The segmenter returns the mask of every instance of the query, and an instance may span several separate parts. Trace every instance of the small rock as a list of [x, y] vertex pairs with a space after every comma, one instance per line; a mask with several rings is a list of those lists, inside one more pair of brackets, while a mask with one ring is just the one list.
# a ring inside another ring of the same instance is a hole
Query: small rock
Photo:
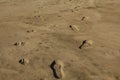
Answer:
[[53, 69], [54, 76], [59, 79], [61, 79], [65, 77], [64, 70], [63, 72], [64, 64], [61, 60], [56, 60], [51, 64], [51, 68]]
[[79, 30], [79, 28], [75, 25], [71, 25], [69, 26], [73, 31], [78, 32]]

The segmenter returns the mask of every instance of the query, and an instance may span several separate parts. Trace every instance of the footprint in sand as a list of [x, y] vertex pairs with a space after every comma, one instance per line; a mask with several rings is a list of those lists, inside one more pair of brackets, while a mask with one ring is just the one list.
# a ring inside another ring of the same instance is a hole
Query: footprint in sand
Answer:
[[79, 47], [80, 49], [90, 47], [92, 44], [93, 46], [93, 41], [91, 40], [84, 40], [80, 46]]
[[28, 64], [29, 63], [29, 59], [25, 59], [23, 58], [19, 60], [19, 63], [23, 65]]
[[54, 76], [58, 79], [63, 79], [65, 76], [63, 69], [64, 67], [64, 63], [60, 60], [56, 60], [52, 62], [54, 63], [51, 64], [52, 71], [53, 69]]
[[78, 26], [74, 25], [71, 25], [69, 26], [73, 31], [78, 32], [79, 32], [79, 30]]
[[35, 30], [27, 30], [26, 32], [28, 33], [35, 32]]
[[81, 21], [84, 21], [86, 17], [84, 15], [81, 19]]
[[15, 42], [14, 45], [17, 46], [24, 46], [25, 44], [25, 42]]

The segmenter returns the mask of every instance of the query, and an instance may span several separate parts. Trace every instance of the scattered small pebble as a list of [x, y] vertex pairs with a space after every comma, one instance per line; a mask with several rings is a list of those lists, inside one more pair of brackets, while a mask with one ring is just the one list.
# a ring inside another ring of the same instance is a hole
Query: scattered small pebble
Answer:
[[63, 69], [64, 67], [64, 63], [60, 60], [55, 60], [51, 65], [52, 71], [53, 69], [54, 76], [58, 79], [63, 79], [65, 76]]
[[73, 31], [78, 32], [79, 30], [78, 26], [74, 25], [71, 25], [69, 26]]

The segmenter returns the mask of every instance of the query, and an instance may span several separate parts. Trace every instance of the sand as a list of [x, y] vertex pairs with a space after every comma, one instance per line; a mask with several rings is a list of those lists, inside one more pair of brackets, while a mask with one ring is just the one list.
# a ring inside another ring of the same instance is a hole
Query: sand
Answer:
[[[120, 0], [0, 0], [0, 80], [56, 80], [56, 79], [51, 68], [51, 64], [54, 60], [59, 59], [64, 63], [64, 71], [65, 77], [61, 80], [120, 80], [120, 8]], [[90, 39], [93, 43], [85, 47], [79, 48], [83, 41], [89, 41]], [[75, 25], [76, 32], [75, 30], [70, 28], [71, 25]]]

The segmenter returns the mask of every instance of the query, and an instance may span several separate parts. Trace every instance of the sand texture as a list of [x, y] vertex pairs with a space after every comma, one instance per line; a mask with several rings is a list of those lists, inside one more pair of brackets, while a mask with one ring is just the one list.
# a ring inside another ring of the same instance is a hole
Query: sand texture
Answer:
[[[0, 0], [0, 80], [120, 80], [120, 0]], [[54, 65], [52, 69], [51, 65], [54, 60], [60, 60], [64, 64], [64, 68], [59, 62]], [[54, 74], [53, 69], [56, 69], [56, 74], [59, 79], [56, 78]]]

